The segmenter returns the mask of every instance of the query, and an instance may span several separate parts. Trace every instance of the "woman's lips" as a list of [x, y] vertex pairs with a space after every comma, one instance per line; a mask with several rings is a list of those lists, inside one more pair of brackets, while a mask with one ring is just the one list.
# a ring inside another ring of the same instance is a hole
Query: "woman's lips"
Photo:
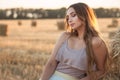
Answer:
[[75, 26], [74, 25], [74, 23], [70, 24], [71, 27]]

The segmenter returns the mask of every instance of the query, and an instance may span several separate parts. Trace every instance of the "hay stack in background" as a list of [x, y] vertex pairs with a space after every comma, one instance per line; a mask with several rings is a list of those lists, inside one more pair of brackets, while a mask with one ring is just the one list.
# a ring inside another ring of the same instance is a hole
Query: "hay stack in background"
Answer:
[[36, 27], [37, 25], [37, 21], [36, 20], [32, 20], [31, 23], [31, 24], [32, 27]]
[[7, 36], [7, 26], [8, 28], [7, 24], [0, 24], [0, 36]]
[[65, 25], [63, 20], [61, 20], [57, 21], [57, 25], [56, 23], [58, 30], [64, 30], [65, 29]]
[[112, 38], [110, 43], [111, 45], [111, 54], [112, 56], [113, 62], [112, 65], [113, 63], [112, 68], [109, 74], [103, 79], [101, 80], [120, 80], [120, 28], [115, 34], [113, 38]]
[[119, 26], [118, 22], [119, 23], [120, 22], [116, 19], [114, 18], [113, 17], [112, 22], [109, 26], [108, 24], [108, 28], [115, 28]]
[[18, 23], [19, 27], [20, 26], [22, 25], [22, 21], [19, 20]]
[[108, 36], [110, 39], [113, 38], [116, 32], [117, 29], [118, 31], [119, 26], [119, 22], [117, 18], [115, 19], [114, 17], [112, 20], [112, 23], [107, 26], [109, 30], [110, 29], [111, 29], [109, 33], [109, 36]]
[[116, 32], [115, 31], [111, 31], [110, 33], [109, 31], [109, 36], [107, 36], [111, 39], [114, 37]]

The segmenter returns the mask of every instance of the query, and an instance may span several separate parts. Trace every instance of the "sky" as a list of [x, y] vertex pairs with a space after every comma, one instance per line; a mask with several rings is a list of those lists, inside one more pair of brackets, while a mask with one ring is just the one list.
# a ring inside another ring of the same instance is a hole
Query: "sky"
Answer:
[[36, 8], [51, 9], [56, 9], [64, 7], [66, 7], [66, 8], [70, 5], [74, 3], [81, 2], [88, 4], [90, 7], [95, 8], [103, 7], [106, 8], [120, 8], [120, 0], [0, 0], [0, 9], [13, 8]]

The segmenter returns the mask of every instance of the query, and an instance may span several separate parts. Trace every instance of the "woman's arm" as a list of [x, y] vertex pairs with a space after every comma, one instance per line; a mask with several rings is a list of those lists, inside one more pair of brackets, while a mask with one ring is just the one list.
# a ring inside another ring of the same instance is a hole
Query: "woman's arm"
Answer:
[[50, 58], [47, 63], [48, 64], [46, 64], [42, 74], [40, 80], [49, 80], [49, 79], [54, 72], [56, 68], [57, 64], [57, 61], [55, 60], [53, 55], [52, 54]]
[[55, 58], [56, 55], [59, 48], [64, 41], [64, 40], [66, 36], [66, 32], [63, 32], [60, 36], [56, 43], [51, 55], [46, 65], [45, 66], [45, 67], [41, 76], [40, 80], [49, 80], [49, 79], [52, 75], [54, 72], [56, 68], [58, 63]]
[[[106, 57], [108, 53], [107, 47], [106, 46], [102, 39], [101, 39], [97, 37], [95, 38], [93, 38], [92, 43], [93, 49], [95, 60], [97, 70], [96, 71], [93, 75], [95, 74], [97, 76], [97, 80], [101, 78], [105, 72], [105, 65], [104, 67], [105, 63]], [[90, 80], [91, 75], [89, 75], [86, 77], [79, 80]]]

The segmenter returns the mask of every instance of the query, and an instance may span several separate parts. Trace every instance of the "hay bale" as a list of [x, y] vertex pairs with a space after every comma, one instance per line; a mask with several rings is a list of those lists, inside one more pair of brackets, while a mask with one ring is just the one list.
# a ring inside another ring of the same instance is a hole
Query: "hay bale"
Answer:
[[114, 27], [118, 27], [118, 20], [116, 19], [112, 19], [112, 24]]
[[7, 36], [7, 26], [8, 28], [7, 24], [0, 24], [0, 36]]
[[31, 25], [32, 27], [36, 27], [37, 26], [37, 22], [34, 20], [32, 20]]
[[18, 21], [18, 25], [21, 26], [22, 25], [22, 21]]
[[112, 22], [109, 26], [108, 24], [108, 28], [114, 28], [118, 27], [119, 23], [118, 25], [118, 20], [116, 19], [112, 19]]
[[111, 46], [112, 48], [112, 53], [115, 65], [115, 71], [118, 72], [119, 72], [119, 77], [120, 75], [120, 68], [119, 70], [120, 64], [120, 28], [115, 34], [113, 38]]
[[57, 26], [58, 30], [64, 30], [65, 28], [65, 24], [63, 20], [59, 21], [57, 21]]
[[116, 32], [117, 31], [111, 31], [113, 32], [109, 32], [109, 37], [110, 39], [113, 38]]
[[114, 36], [111, 41], [111, 53], [113, 61], [112, 66], [110, 73], [106, 74], [108, 75], [101, 80], [120, 80], [120, 28], [114, 35]]

